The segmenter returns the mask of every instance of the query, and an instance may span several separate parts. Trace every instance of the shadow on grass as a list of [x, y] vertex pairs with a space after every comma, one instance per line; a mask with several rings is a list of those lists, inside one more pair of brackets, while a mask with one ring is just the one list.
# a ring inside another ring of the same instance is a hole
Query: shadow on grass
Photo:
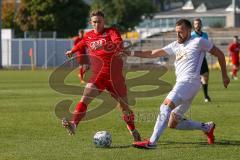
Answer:
[[98, 149], [120, 149], [129, 148], [133, 146], [131, 145], [120, 145], [114, 144], [116, 145], [111, 145], [110, 147], [102, 148], [101, 147]]
[[[160, 141], [162, 142], [158, 143], [158, 147], [154, 149], [160, 149], [161, 146], [167, 146], [167, 144], [170, 148], [179, 148], [179, 146], [173, 146], [176, 145], [181, 145], [182, 148], [190, 148], [194, 146], [188, 146], [191, 145], [198, 145], [193, 147], [198, 147], [215, 146], [240, 146], [240, 141], [238, 140], [219, 140], [217, 141], [212, 145], [209, 145], [205, 142], [185, 142], [169, 141]], [[100, 148], [103, 149], [124, 149], [132, 147], [132, 145], [113, 145], [107, 148]], [[136, 148], [139, 149], [143, 149], [141, 148]], [[174, 145], [172, 146], [170, 147], [170, 145]]]
[[[188, 145], [198, 145], [205, 146], [209, 146], [207, 143], [208, 142], [184, 142], [168, 141], [163, 141], [158, 145], [169, 145], [173, 144]], [[212, 146], [220, 145], [227, 146], [240, 146], [240, 141], [238, 140], [216, 140], [214, 144], [210, 146]]]
[[216, 145], [225, 145], [230, 146], [228, 145], [233, 146], [240, 146], [240, 140], [218, 140], [220, 141], [216, 141], [215, 144]]
[[113, 145], [108, 148], [110, 149], [119, 149], [128, 148], [132, 147], [132, 145]]

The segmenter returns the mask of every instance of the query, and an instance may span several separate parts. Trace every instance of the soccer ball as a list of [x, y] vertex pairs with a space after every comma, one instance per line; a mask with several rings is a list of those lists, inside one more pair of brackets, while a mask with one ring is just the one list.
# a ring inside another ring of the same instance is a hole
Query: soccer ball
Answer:
[[103, 148], [110, 147], [110, 146], [112, 142], [111, 134], [109, 132], [105, 131], [100, 131], [96, 133], [95, 134], [93, 138], [93, 141], [96, 147]]

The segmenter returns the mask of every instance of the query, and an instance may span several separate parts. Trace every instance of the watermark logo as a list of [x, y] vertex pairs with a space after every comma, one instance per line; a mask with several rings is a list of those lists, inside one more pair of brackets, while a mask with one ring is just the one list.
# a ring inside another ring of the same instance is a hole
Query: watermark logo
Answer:
[[[102, 73], [106, 78], [101, 79], [101, 84], [103, 84], [107, 81], [112, 83], [108, 83], [102, 88], [100, 96], [95, 97], [102, 101], [94, 106], [91, 103], [86, 115], [82, 121], [86, 121], [94, 119], [104, 115], [112, 111], [117, 106], [119, 101], [123, 101], [130, 107], [135, 107], [137, 98], [149, 98], [156, 97], [165, 93], [169, 92], [172, 87], [168, 82], [161, 80], [162, 75], [163, 75], [167, 72], [167, 68], [163, 66], [157, 66], [147, 65], [143, 67], [142, 63], [139, 68], [131, 67], [125, 67], [123, 74], [122, 71], [123, 63], [121, 57], [113, 56], [110, 62], [106, 64], [102, 59], [96, 56], [86, 55], [81, 55], [89, 57], [85, 59], [90, 59], [90, 70], [86, 73], [85, 80], [87, 82], [96, 83], [99, 79]], [[84, 92], [85, 86], [66, 84], [65, 81], [66, 77], [74, 70], [78, 68], [77, 58], [73, 58], [67, 61], [63, 64], [53, 71], [49, 79], [49, 84], [52, 89], [62, 94], [66, 95], [66, 99], [62, 100], [56, 104], [55, 109], [55, 113], [58, 118], [61, 119], [64, 117], [68, 119], [72, 118], [73, 114], [70, 110], [70, 108], [73, 103], [74, 102], [67, 97], [69, 95], [77, 95], [80, 99]], [[109, 47], [105, 47], [109, 50], [114, 49], [113, 44], [109, 44]], [[131, 65], [136, 67], [136, 63]], [[94, 97], [88, 97], [91, 98], [96, 98]], [[128, 66], [131, 66], [129, 63]], [[160, 104], [156, 104], [157, 106]]]

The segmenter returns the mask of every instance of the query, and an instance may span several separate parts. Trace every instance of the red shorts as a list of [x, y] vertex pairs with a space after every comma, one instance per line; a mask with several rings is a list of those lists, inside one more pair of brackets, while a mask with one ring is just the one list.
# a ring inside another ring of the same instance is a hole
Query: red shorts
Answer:
[[239, 66], [239, 56], [237, 54], [233, 54], [232, 57], [232, 64], [238, 66]]
[[89, 81], [89, 83], [93, 83], [100, 91], [101, 92], [106, 89], [106, 90], [110, 92], [110, 93], [114, 98], [123, 97], [127, 96], [127, 88], [126, 86], [124, 77], [121, 75], [118, 76], [117, 79], [111, 79], [110, 76], [102, 75], [101, 74], [94, 78], [92, 77]]
[[232, 59], [232, 64], [238, 66], [239, 66], [239, 59], [233, 58]]

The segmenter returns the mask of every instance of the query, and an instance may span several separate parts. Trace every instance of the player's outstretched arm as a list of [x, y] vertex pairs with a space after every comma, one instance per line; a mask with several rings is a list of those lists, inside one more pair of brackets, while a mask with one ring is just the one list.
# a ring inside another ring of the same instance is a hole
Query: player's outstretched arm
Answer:
[[70, 58], [71, 58], [74, 53], [78, 51], [79, 52], [82, 54], [86, 53], [85, 52], [85, 46], [86, 48], [85, 43], [83, 40], [81, 41], [70, 50], [65, 53], [66, 56]]
[[225, 88], [227, 88], [227, 87], [230, 82], [230, 80], [227, 74], [226, 64], [225, 57], [222, 51], [214, 45], [210, 51], [210, 53], [218, 58], [218, 61], [220, 65], [222, 74], [223, 82]]
[[73, 53], [71, 51], [70, 49], [70, 51], [66, 51], [65, 54], [66, 57], [71, 58]]
[[77, 47], [79, 46], [77, 45], [72, 48], [72, 49], [65, 52], [65, 56], [69, 58], [71, 58], [73, 55], [73, 53], [74, 55], [76, 51], [79, 50], [79, 51], [81, 50]]
[[155, 49], [157, 50], [154, 50], [150, 51], [152, 50], [146, 51], [125, 51], [125, 54], [129, 56], [132, 56], [146, 58], [153, 58], [165, 56], [168, 54], [162, 49]]

